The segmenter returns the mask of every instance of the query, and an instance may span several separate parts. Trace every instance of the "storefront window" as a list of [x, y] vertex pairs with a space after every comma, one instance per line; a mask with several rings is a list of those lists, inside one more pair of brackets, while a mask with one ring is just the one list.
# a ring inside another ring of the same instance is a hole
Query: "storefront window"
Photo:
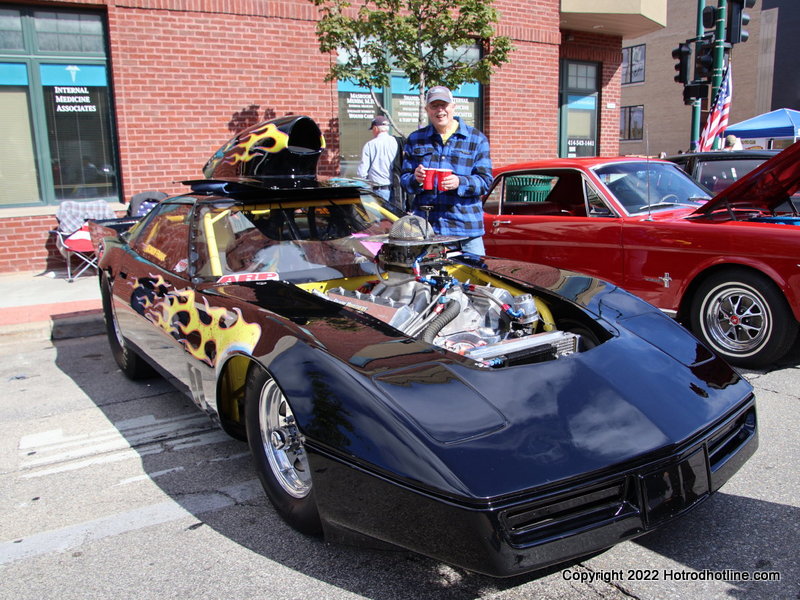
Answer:
[[[373, 118], [380, 113], [368, 88], [360, 87], [349, 81], [338, 81], [338, 106], [340, 141], [340, 174], [347, 177], [355, 176], [363, 146], [372, 136], [369, 126]], [[419, 89], [411, 86], [410, 81], [389, 56], [389, 62], [396, 74], [391, 77], [390, 87], [375, 90], [377, 97], [390, 116], [395, 126], [390, 133], [401, 141], [419, 127]], [[478, 128], [482, 127], [480, 108], [481, 104], [481, 89], [478, 83], [466, 83], [453, 90], [456, 109], [455, 114], [468, 124]], [[472, 63], [480, 60], [481, 52], [479, 45], [446, 48], [444, 55], [445, 62], [456, 62]], [[340, 50], [338, 61], [346, 61], [346, 54]]]
[[[391, 79], [391, 116], [400, 129], [400, 134], [406, 137], [418, 128], [419, 106], [419, 93], [417, 88], [412, 88], [407, 78], [396, 76]], [[456, 106], [455, 114], [471, 126], [476, 126], [480, 89], [478, 83], [466, 83], [453, 90], [453, 95]]]
[[562, 66], [561, 115], [559, 155], [563, 157], [597, 156], [598, 86], [597, 81], [598, 66], [594, 63], [583, 63], [566, 60]]
[[[372, 120], [378, 113], [369, 90], [346, 81], [340, 81], [338, 85], [340, 141], [340, 167], [341, 175], [349, 177], [355, 176], [363, 146], [372, 136], [369, 126]], [[391, 87], [386, 90], [379, 90], [377, 94], [399, 129], [392, 129], [390, 134], [403, 139], [418, 128], [419, 104], [419, 93], [416, 88], [412, 88], [407, 78], [394, 75], [391, 79]], [[468, 124], [479, 128], [480, 86], [476, 83], [467, 83], [454, 90], [453, 94], [456, 107], [455, 114]]]
[[100, 15], [92, 14], [36, 11], [34, 15], [37, 49], [42, 52], [56, 52], [102, 54], [104, 50], [103, 23]]
[[22, 18], [20, 12], [16, 10], [4, 9], [0, 9], [0, 50], [23, 50]]
[[114, 156], [109, 128], [109, 101], [105, 66], [87, 65], [41, 64], [40, 68], [56, 200], [81, 198], [86, 199], [115, 199], [117, 195], [117, 184], [114, 168]]
[[36, 10], [32, 8], [0, 9], [0, 125], [4, 134], [0, 137], [0, 150], [5, 158], [0, 173], [0, 206], [15, 206], [57, 203], [66, 199], [102, 199], [114, 201], [119, 199], [119, 183], [117, 179], [112, 106], [105, 55], [105, 31], [103, 17], [99, 12], [68, 10]]
[[0, 206], [5, 206], [36, 202], [39, 198], [38, 178], [30, 116], [30, 105], [27, 68], [25, 64], [0, 63], [0, 130], [4, 131], [0, 139], [0, 151], [3, 157], [2, 171], [0, 171]]

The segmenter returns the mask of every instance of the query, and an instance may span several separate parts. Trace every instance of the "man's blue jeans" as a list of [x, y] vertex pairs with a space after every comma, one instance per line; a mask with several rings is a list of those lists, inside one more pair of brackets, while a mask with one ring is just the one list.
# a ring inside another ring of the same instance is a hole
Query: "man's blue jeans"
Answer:
[[482, 236], [476, 237], [470, 238], [461, 242], [462, 251], [478, 255], [479, 256], [485, 256], [485, 249], [483, 241]]

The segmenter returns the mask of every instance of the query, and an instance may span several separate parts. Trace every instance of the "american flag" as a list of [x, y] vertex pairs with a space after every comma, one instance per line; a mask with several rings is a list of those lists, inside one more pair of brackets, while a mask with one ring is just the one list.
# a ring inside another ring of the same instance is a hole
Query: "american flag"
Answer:
[[729, 114], [731, 104], [732, 92], [732, 85], [730, 64], [728, 65], [721, 85], [719, 89], [712, 109], [708, 117], [700, 138], [698, 150], [703, 151], [712, 150], [716, 139], [721, 138], [728, 124]]

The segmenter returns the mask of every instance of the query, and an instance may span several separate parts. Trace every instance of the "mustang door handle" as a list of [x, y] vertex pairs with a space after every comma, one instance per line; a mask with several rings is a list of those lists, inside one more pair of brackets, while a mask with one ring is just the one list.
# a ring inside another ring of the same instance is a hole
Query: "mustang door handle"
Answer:
[[500, 225], [506, 224], [510, 224], [512, 222], [509, 220], [496, 220], [492, 222], [493, 227], [496, 227]]

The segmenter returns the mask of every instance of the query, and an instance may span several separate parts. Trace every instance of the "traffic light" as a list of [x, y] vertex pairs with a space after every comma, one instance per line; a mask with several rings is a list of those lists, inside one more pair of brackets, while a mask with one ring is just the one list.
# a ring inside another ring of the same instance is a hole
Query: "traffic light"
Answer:
[[674, 67], [677, 73], [674, 78], [675, 81], [684, 85], [688, 83], [689, 79], [689, 63], [691, 56], [691, 47], [686, 43], [680, 43], [679, 46], [672, 51], [672, 57], [678, 61]]
[[711, 6], [704, 6], [702, 14], [702, 22], [704, 29], [714, 29], [716, 25], [716, 22], [718, 14], [718, 8]]
[[693, 103], [695, 99], [702, 100], [708, 98], [709, 84], [690, 84], [685, 86], [684, 87], [683, 96], [684, 104], [689, 105]]
[[698, 82], [706, 81], [710, 81], [713, 75], [714, 59], [714, 43], [712, 39], [703, 39], [698, 41], [696, 48], [694, 80]]
[[727, 9], [727, 41], [731, 44], [748, 41], [749, 33], [742, 28], [750, 22], [750, 15], [743, 11], [744, 9], [753, 8], [755, 4], [755, 0], [728, 0]]

